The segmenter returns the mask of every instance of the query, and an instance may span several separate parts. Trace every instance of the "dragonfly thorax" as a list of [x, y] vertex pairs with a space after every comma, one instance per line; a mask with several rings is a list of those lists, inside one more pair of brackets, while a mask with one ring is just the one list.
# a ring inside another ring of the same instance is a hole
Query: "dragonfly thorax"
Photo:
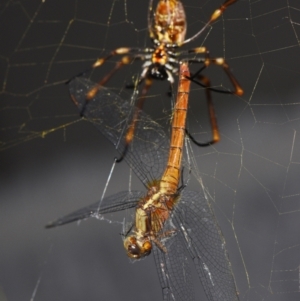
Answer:
[[140, 201], [136, 209], [135, 229], [124, 239], [124, 246], [129, 257], [134, 259], [138, 259], [146, 256], [151, 253], [152, 245], [153, 241], [163, 252], [167, 252], [164, 246], [160, 241], [160, 236], [165, 223], [168, 219], [171, 211], [177, 198], [174, 196], [167, 195], [161, 192], [159, 186], [155, 185], [158, 183], [153, 183], [153, 186], [150, 186], [146, 196], [142, 199]]

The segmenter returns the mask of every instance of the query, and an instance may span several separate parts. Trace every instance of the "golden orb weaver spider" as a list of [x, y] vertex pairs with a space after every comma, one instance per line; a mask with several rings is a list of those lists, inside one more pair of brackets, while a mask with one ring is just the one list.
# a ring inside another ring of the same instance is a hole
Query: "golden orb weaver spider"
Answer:
[[[193, 142], [200, 146], [207, 146], [219, 141], [220, 137], [213, 105], [210, 91], [233, 94], [241, 96], [243, 94], [243, 90], [231, 72], [224, 58], [210, 58], [208, 50], [204, 47], [199, 47], [180, 52], [176, 50], [194, 40], [213, 22], [221, 16], [228, 6], [236, 2], [238, 0], [226, 0], [218, 9], [214, 11], [209, 20], [196, 34], [189, 38], [185, 39], [187, 27], [185, 11], [183, 5], [180, 0], [159, 0], [155, 13], [151, 16], [153, 0], [150, 0], [148, 15], [148, 28], [153, 47], [143, 49], [122, 47], [111, 51], [106, 57], [98, 58], [88, 71], [100, 67], [110, 58], [117, 55], [122, 55], [121, 59], [117, 61], [115, 66], [98, 84], [88, 91], [86, 98], [86, 103], [81, 112], [83, 116], [85, 108], [89, 101], [94, 98], [101, 86], [105, 85], [115, 72], [125, 65], [129, 64], [136, 60], [140, 60], [144, 61], [138, 84], [144, 83], [136, 108], [134, 116], [128, 128], [125, 140], [125, 148], [123, 153], [117, 162], [120, 162], [124, 157], [128, 147], [134, 136], [134, 132], [139, 112], [143, 107], [144, 100], [152, 84], [153, 80], [168, 80], [171, 84], [175, 83], [173, 75], [178, 75], [179, 66], [182, 61], [203, 64], [203, 67], [189, 78], [192, 81], [205, 88], [210, 120], [212, 129], [212, 140], [206, 143], [199, 143], [186, 131]], [[227, 75], [234, 88], [232, 91], [218, 90], [211, 87], [209, 79], [199, 74], [211, 64], [221, 66]], [[191, 54], [204, 54], [204, 58], [195, 59], [183, 58], [179, 59], [179, 56]], [[78, 75], [83, 75], [86, 71]]]

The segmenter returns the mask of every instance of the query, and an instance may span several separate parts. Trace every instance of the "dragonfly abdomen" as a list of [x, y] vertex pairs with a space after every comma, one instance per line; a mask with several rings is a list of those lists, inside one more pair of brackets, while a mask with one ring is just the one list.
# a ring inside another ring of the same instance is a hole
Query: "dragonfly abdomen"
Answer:
[[190, 80], [186, 78], [190, 76], [190, 74], [187, 63], [182, 63], [180, 70], [179, 83], [177, 96], [177, 100], [175, 105], [172, 126], [172, 130], [171, 139], [170, 146], [171, 144], [170, 151], [167, 166], [161, 180], [160, 185], [160, 192], [167, 194], [176, 194], [179, 182], [182, 157], [183, 144], [185, 133], [185, 128], [187, 111], [187, 107], [190, 88]]

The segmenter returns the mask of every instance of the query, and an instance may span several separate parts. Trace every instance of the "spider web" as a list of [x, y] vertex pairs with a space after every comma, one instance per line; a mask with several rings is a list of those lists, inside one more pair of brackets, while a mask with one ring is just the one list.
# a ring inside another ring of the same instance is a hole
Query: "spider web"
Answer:
[[[1, 213], [0, 286], [4, 300], [94, 300], [161, 299], [161, 291], [153, 262], [149, 259], [130, 265], [123, 250], [119, 223], [109, 224], [91, 220], [80, 227], [73, 225], [47, 232], [42, 228], [48, 221], [100, 199], [114, 156], [112, 147], [90, 125], [80, 120], [74, 106], [70, 101], [65, 81], [93, 63], [95, 59], [120, 46], [141, 47], [149, 46], [147, 27], [148, 1], [121, 0], [107, 1], [56, 0], [48, 1], [0, 1], [1, 42], [0, 57], [0, 95]], [[225, 57], [233, 72], [245, 91], [243, 97], [237, 97], [213, 93], [222, 142], [207, 148], [192, 147], [197, 176], [188, 184], [190, 190], [199, 190], [201, 178], [227, 242], [227, 246], [241, 300], [298, 300], [300, 296], [300, 242], [299, 229], [300, 190], [298, 186], [300, 154], [299, 129], [300, 105], [299, 99], [300, 59], [300, 5], [298, 0], [258, 1], [240, 0], [226, 11], [223, 17], [186, 48], [206, 45], [212, 57]], [[188, 127], [196, 139], [205, 141], [209, 139], [210, 129], [203, 89], [192, 84]], [[185, 0], [184, 4], [187, 14], [188, 38], [197, 32], [222, 1]], [[165, 93], [168, 84], [155, 82], [145, 109], [156, 120], [170, 115], [170, 102]], [[130, 178], [128, 169], [124, 163], [116, 168], [106, 195], [128, 189], [129, 184], [139, 189], [139, 182]], [[119, 92], [140, 70], [140, 64], [136, 63], [119, 72], [110, 82], [109, 86]], [[231, 87], [221, 68], [214, 67], [206, 72], [215, 87]], [[112, 59], [104, 67], [88, 75], [95, 81], [105, 74], [115, 64]], [[114, 218], [122, 219], [122, 215], [115, 214]]]

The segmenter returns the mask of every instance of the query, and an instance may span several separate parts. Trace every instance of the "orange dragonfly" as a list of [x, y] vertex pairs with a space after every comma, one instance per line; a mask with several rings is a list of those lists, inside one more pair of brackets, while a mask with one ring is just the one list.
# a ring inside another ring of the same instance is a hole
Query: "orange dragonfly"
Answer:
[[[171, 140], [170, 145], [161, 126], [155, 122], [144, 113], [140, 112], [134, 139], [130, 145], [125, 159], [129, 165], [147, 188], [146, 194], [139, 191], [125, 191], [105, 198], [101, 201], [70, 214], [50, 223], [45, 227], [50, 228], [91, 217], [99, 218], [103, 214], [119, 211], [131, 208], [135, 208], [135, 220], [129, 233], [124, 234], [124, 246], [128, 256], [134, 259], [138, 259], [146, 256], [153, 252], [161, 286], [164, 300], [195, 300], [189, 262], [187, 255], [190, 255], [208, 299], [213, 300], [238, 300], [235, 284], [225, 246], [225, 242], [208, 201], [202, 192], [194, 192], [179, 188], [182, 154], [185, 131], [185, 124], [190, 85], [188, 63], [182, 63], [180, 67], [180, 74], [178, 92], [173, 116]], [[126, 146], [123, 139], [126, 134], [126, 126], [124, 132], [124, 125], [134, 112], [130, 104], [109, 90], [101, 87], [96, 95], [89, 103], [85, 111], [85, 117], [95, 125], [117, 148], [120, 154]], [[70, 94], [80, 110], [85, 103], [86, 92], [95, 84], [86, 79], [76, 77], [70, 84]]]

